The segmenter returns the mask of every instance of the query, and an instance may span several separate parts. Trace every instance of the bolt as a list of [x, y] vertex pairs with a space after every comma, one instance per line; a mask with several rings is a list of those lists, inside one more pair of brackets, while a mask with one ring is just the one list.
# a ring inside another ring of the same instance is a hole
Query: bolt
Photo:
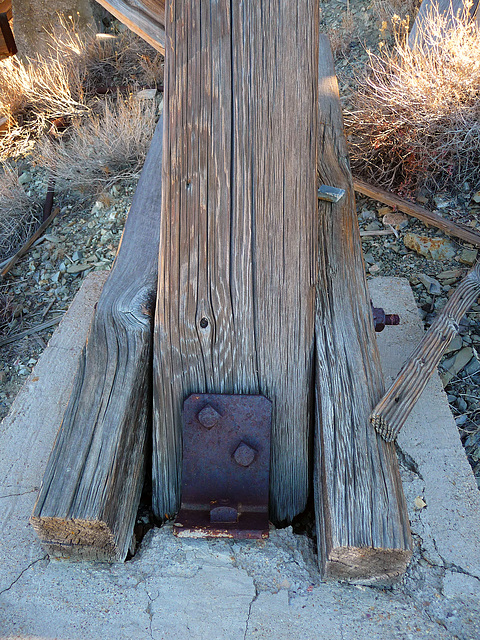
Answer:
[[218, 422], [221, 417], [219, 413], [215, 409], [209, 405], [207, 405], [199, 412], [197, 417], [199, 422], [207, 429], [213, 428]]
[[254, 460], [256, 455], [256, 451], [244, 442], [241, 442], [235, 451], [233, 455], [234, 459], [240, 465], [246, 467], [250, 466]]

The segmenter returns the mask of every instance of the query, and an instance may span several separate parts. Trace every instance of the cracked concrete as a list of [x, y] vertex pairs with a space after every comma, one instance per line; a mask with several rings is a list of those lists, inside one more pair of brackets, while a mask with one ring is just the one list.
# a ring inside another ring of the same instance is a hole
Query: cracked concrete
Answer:
[[[440, 640], [475, 640], [480, 637], [480, 496], [466, 460], [438, 376], [431, 382], [399, 438], [399, 459], [415, 544], [414, 556], [403, 582], [389, 590], [320, 581], [314, 547], [307, 537], [294, 535], [291, 529], [272, 530], [269, 541], [190, 540], [173, 537], [170, 525], [149, 531], [134, 559], [123, 564], [49, 562], [28, 523], [36, 494], [69, 391], [68, 377], [78, 357], [100, 285], [94, 278], [87, 282], [19, 397], [10, 416], [0, 426], [0, 550], [0, 638], [61, 638], [65, 640], [139, 640], [214, 639], [251, 640], [271, 637], [330, 640], [403, 640], [433, 638]], [[407, 351], [422, 337], [413, 297], [405, 280], [377, 278], [371, 285], [373, 302], [401, 315], [402, 325], [386, 329], [378, 338], [387, 377], [395, 375]], [[32, 398], [40, 394], [41, 412], [32, 408]], [[48, 394], [42, 388], [53, 380], [55, 389]]]

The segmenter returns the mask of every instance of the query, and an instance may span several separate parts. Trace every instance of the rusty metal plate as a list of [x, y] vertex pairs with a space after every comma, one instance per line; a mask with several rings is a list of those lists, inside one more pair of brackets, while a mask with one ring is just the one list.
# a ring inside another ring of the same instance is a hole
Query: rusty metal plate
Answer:
[[174, 525], [174, 532], [177, 536], [194, 537], [268, 538], [269, 525], [268, 516], [271, 415], [273, 406], [267, 398], [256, 395], [194, 394], [184, 402], [183, 417], [183, 453], [182, 504]]

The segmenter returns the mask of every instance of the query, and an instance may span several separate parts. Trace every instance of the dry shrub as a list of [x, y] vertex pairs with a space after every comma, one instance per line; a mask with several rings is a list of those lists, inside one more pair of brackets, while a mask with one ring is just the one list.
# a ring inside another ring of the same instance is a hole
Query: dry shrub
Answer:
[[114, 102], [110, 101], [103, 102], [102, 114], [93, 114], [87, 119], [78, 119], [64, 136], [59, 139], [45, 138], [39, 144], [37, 150], [37, 163], [49, 169], [56, 180], [56, 192], [72, 189], [87, 194], [95, 193], [107, 188], [120, 179], [127, 179], [137, 177], [142, 167], [155, 126], [158, 110], [156, 100], [141, 100], [131, 95], [127, 100], [119, 98]]
[[372, 7], [374, 13], [378, 19], [381, 26], [380, 31], [383, 38], [386, 34], [394, 35], [396, 31], [395, 25], [397, 21], [397, 17], [411, 25], [414, 21], [421, 4], [421, 0], [373, 0]]
[[4, 285], [0, 285], [0, 336], [5, 334], [9, 324], [14, 318], [14, 295], [12, 291], [8, 290], [8, 287]]
[[27, 195], [23, 187], [18, 181], [18, 175], [16, 171], [5, 163], [0, 170], [0, 262], [10, 256], [26, 239], [37, 221], [39, 211], [33, 198]]
[[449, 20], [434, 8], [423, 24], [423, 35], [429, 44], [422, 50], [409, 48], [400, 20], [396, 18], [395, 40], [391, 49], [385, 48], [379, 55], [369, 54], [369, 71], [352, 99], [353, 107], [346, 115], [346, 128], [349, 139], [352, 167], [356, 173], [381, 185], [411, 192], [422, 184], [432, 187], [460, 187], [467, 181], [474, 190], [480, 186], [480, 32], [474, 23], [467, 19], [468, 6], [464, 14]]
[[113, 37], [76, 32], [74, 24], [60, 22], [55, 33], [51, 34], [50, 52], [48, 56], [37, 56], [24, 62], [16, 57], [0, 62], [0, 115], [6, 116], [13, 125], [0, 138], [0, 159], [22, 155], [30, 151], [36, 139], [49, 129], [53, 121], [60, 119], [67, 121], [87, 116], [96, 111], [99, 98], [107, 93], [116, 93], [119, 88], [131, 91], [145, 86], [155, 87], [163, 83], [163, 57], [139, 38], [129, 32]]

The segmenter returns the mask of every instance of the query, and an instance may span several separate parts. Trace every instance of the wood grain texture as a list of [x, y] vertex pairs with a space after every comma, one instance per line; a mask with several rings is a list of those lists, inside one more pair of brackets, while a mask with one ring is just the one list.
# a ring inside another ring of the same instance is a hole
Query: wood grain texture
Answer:
[[389, 390], [375, 407], [371, 416], [372, 423], [376, 429], [386, 441], [392, 441], [396, 439], [417, 401], [435, 370], [443, 354], [453, 338], [458, 332], [460, 321], [468, 309], [480, 295], [480, 263], [477, 263], [461, 282], [445, 306], [436, 318], [421, 341], [407, 360]]
[[102, 6], [135, 33], [141, 37], [153, 47], [164, 55], [165, 47], [165, 0], [95, 0]]
[[455, 18], [459, 17], [463, 19], [468, 18], [476, 23], [480, 28], [480, 23], [479, 0], [473, 0], [468, 9], [466, 0], [423, 0], [408, 37], [408, 43], [411, 48], [415, 47], [420, 49], [425, 47], [430, 48], [433, 46], [441, 46], [441, 42], [431, 42], [428, 37], [428, 24], [429, 16], [433, 14], [434, 18], [439, 15], [445, 17], [446, 21], [445, 25], [447, 29], [452, 28]]
[[151, 354], [157, 271], [159, 225], [161, 196], [162, 118], [160, 119], [133, 200], [117, 257], [98, 304], [86, 347], [77, 372], [72, 393], [48, 463], [31, 520], [35, 530], [51, 555], [107, 560], [124, 560], [130, 543], [144, 477], [144, 452], [148, 432], [151, 395]]
[[427, 224], [440, 229], [445, 233], [452, 236], [457, 237], [477, 246], [480, 246], [480, 233], [473, 228], [463, 224], [453, 222], [414, 203], [411, 203], [395, 195], [377, 187], [369, 184], [359, 179], [354, 178], [354, 185], [355, 191], [375, 200], [396, 208], [406, 214], [421, 220]]
[[166, 62], [164, 188], [164, 207], [161, 230], [158, 297], [154, 341], [154, 510], [160, 518], [174, 513], [178, 509], [181, 475], [181, 413], [183, 400], [193, 392], [263, 394], [273, 402], [270, 518], [287, 521], [304, 509], [308, 495], [310, 479], [309, 451], [312, 395], [316, 218], [315, 139], [317, 75], [317, 8], [315, 0], [278, 2], [249, 0], [244, 2], [172, 0], [166, 10]]
[[370, 411], [383, 392], [383, 380], [366, 285], [352, 181], [343, 129], [343, 123], [332, 55], [327, 37], [321, 35], [319, 49], [318, 147], [317, 164], [319, 183], [345, 189], [347, 195], [337, 204], [319, 201], [319, 242], [318, 279], [315, 329], [316, 341], [315, 500], [320, 565], [324, 577], [344, 578], [368, 583], [387, 584], [403, 573], [411, 553], [411, 544], [408, 517], [394, 447], [381, 439], [369, 422]]

